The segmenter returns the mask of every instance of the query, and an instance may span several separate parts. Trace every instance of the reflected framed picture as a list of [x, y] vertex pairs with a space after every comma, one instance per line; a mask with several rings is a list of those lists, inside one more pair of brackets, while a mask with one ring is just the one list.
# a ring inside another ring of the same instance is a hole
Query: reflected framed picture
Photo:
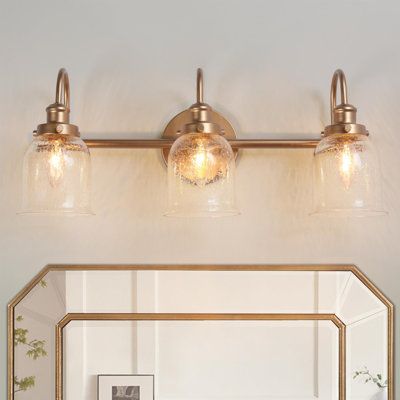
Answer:
[[98, 400], [154, 400], [154, 375], [98, 375]]

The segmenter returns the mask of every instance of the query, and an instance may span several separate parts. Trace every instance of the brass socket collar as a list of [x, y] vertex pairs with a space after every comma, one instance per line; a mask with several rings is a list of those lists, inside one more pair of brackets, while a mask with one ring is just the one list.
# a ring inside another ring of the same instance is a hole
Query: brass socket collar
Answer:
[[356, 119], [357, 109], [353, 105], [347, 104], [341, 104], [333, 108], [332, 113], [332, 124], [325, 127], [324, 131], [322, 133], [323, 136], [326, 136], [334, 134], [358, 134], [367, 135], [369, 134], [364, 125], [356, 123]]
[[188, 124], [184, 126], [183, 133], [200, 133], [207, 134], [222, 134], [222, 131], [219, 125], [211, 122], [195, 122], [197, 123]]
[[357, 108], [352, 105], [348, 104], [340, 104], [333, 109], [333, 122], [334, 124], [345, 123], [354, 124], [356, 123], [357, 109]]
[[69, 117], [70, 111], [69, 107], [68, 107], [63, 104], [59, 103], [54, 103], [49, 105], [46, 109], [47, 117], [47, 122], [52, 122], [69, 123]]
[[34, 132], [34, 136], [37, 136], [45, 134], [53, 134], [68, 135], [73, 136], [80, 137], [80, 134], [78, 126], [71, 124], [67, 123], [53, 122], [49, 122], [42, 124], [38, 125], [37, 130]]
[[324, 130], [321, 134], [324, 137], [334, 134], [360, 134], [368, 136], [370, 134], [369, 133], [364, 125], [353, 123], [349, 124], [345, 124], [339, 123], [341, 124], [335, 124], [326, 126]]
[[212, 114], [213, 116], [212, 109], [208, 104], [204, 103], [195, 103], [188, 109], [191, 113], [192, 117], [192, 122], [184, 125], [182, 132], [185, 133], [195, 133], [193, 132], [208, 134], [221, 134], [223, 133], [219, 125], [213, 121]]

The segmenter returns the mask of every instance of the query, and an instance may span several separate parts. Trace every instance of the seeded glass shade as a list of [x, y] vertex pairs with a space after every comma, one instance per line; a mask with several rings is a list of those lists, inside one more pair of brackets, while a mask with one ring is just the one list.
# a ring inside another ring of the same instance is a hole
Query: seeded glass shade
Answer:
[[178, 138], [171, 148], [168, 159], [168, 205], [167, 216], [209, 216], [213, 217], [235, 215], [239, 213], [235, 204], [235, 190], [234, 186], [235, 164], [235, 158], [231, 147], [225, 138], [218, 134], [187, 133]]
[[90, 214], [90, 155], [86, 144], [78, 137], [70, 135], [48, 134], [42, 134], [35, 137], [25, 155], [23, 169], [23, 213], [57, 213]]
[[315, 150], [314, 165], [314, 191], [315, 213], [330, 213], [354, 216], [361, 216], [385, 214], [382, 207], [381, 181], [379, 163], [377, 156], [371, 143], [367, 136], [362, 134], [331, 134], [322, 139]]

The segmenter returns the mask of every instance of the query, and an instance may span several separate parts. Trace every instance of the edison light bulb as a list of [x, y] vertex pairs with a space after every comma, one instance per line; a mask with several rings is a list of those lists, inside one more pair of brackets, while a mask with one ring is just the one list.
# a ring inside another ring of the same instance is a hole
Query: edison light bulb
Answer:
[[64, 170], [65, 164], [65, 159], [66, 157], [62, 143], [58, 140], [54, 140], [48, 152], [48, 176], [51, 186], [55, 187], [59, 184], [63, 177]]
[[168, 173], [169, 207], [166, 215], [182, 216], [233, 215], [239, 213], [235, 207], [234, 182], [235, 158], [231, 147], [225, 138], [218, 134], [190, 133], [183, 135], [175, 141], [170, 151], [168, 159]]
[[63, 212], [79, 214], [90, 214], [90, 155], [86, 145], [78, 136], [55, 134], [42, 134], [35, 137], [24, 157], [23, 178], [23, 213]]
[[194, 155], [193, 158], [193, 163], [195, 174], [197, 179], [195, 180], [204, 180], [205, 177], [207, 173], [207, 163], [208, 165], [207, 154], [203, 144], [200, 144], [198, 149]]
[[194, 185], [201, 186], [207, 185], [218, 179], [225, 177], [228, 171], [228, 165], [233, 155], [232, 150], [226, 140], [219, 135], [203, 134], [188, 134], [177, 140], [176, 146], [171, 153], [171, 162], [176, 174], [189, 183]]
[[351, 184], [353, 175], [355, 171], [355, 159], [357, 154], [353, 154], [350, 148], [349, 144], [344, 144], [342, 149], [338, 150], [340, 163], [339, 169], [343, 182], [345, 188], [348, 190]]
[[[315, 150], [314, 163], [314, 205], [316, 213], [329, 212], [340, 212], [351, 215], [359, 215], [376, 214], [381, 212], [381, 195], [379, 165], [377, 157], [367, 135], [361, 134], [341, 134], [331, 134], [322, 139]], [[363, 213], [357, 214], [358, 210]]]

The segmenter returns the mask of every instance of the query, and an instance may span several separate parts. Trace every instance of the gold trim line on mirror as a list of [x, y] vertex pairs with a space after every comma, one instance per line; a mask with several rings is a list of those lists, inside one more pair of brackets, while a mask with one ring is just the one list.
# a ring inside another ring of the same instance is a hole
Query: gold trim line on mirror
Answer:
[[339, 332], [338, 345], [338, 384], [339, 400], [346, 400], [346, 325], [334, 314], [289, 313], [288, 314], [280, 313], [255, 313], [251, 314], [235, 313], [163, 313], [69, 313], [61, 319], [56, 326], [55, 351], [56, 356], [55, 365], [55, 391], [56, 393], [55, 400], [63, 400], [64, 394], [63, 376], [64, 374], [64, 339], [63, 335], [64, 329], [70, 322], [75, 321], [258, 321], [262, 320], [267, 321], [330, 321], [337, 327]]

